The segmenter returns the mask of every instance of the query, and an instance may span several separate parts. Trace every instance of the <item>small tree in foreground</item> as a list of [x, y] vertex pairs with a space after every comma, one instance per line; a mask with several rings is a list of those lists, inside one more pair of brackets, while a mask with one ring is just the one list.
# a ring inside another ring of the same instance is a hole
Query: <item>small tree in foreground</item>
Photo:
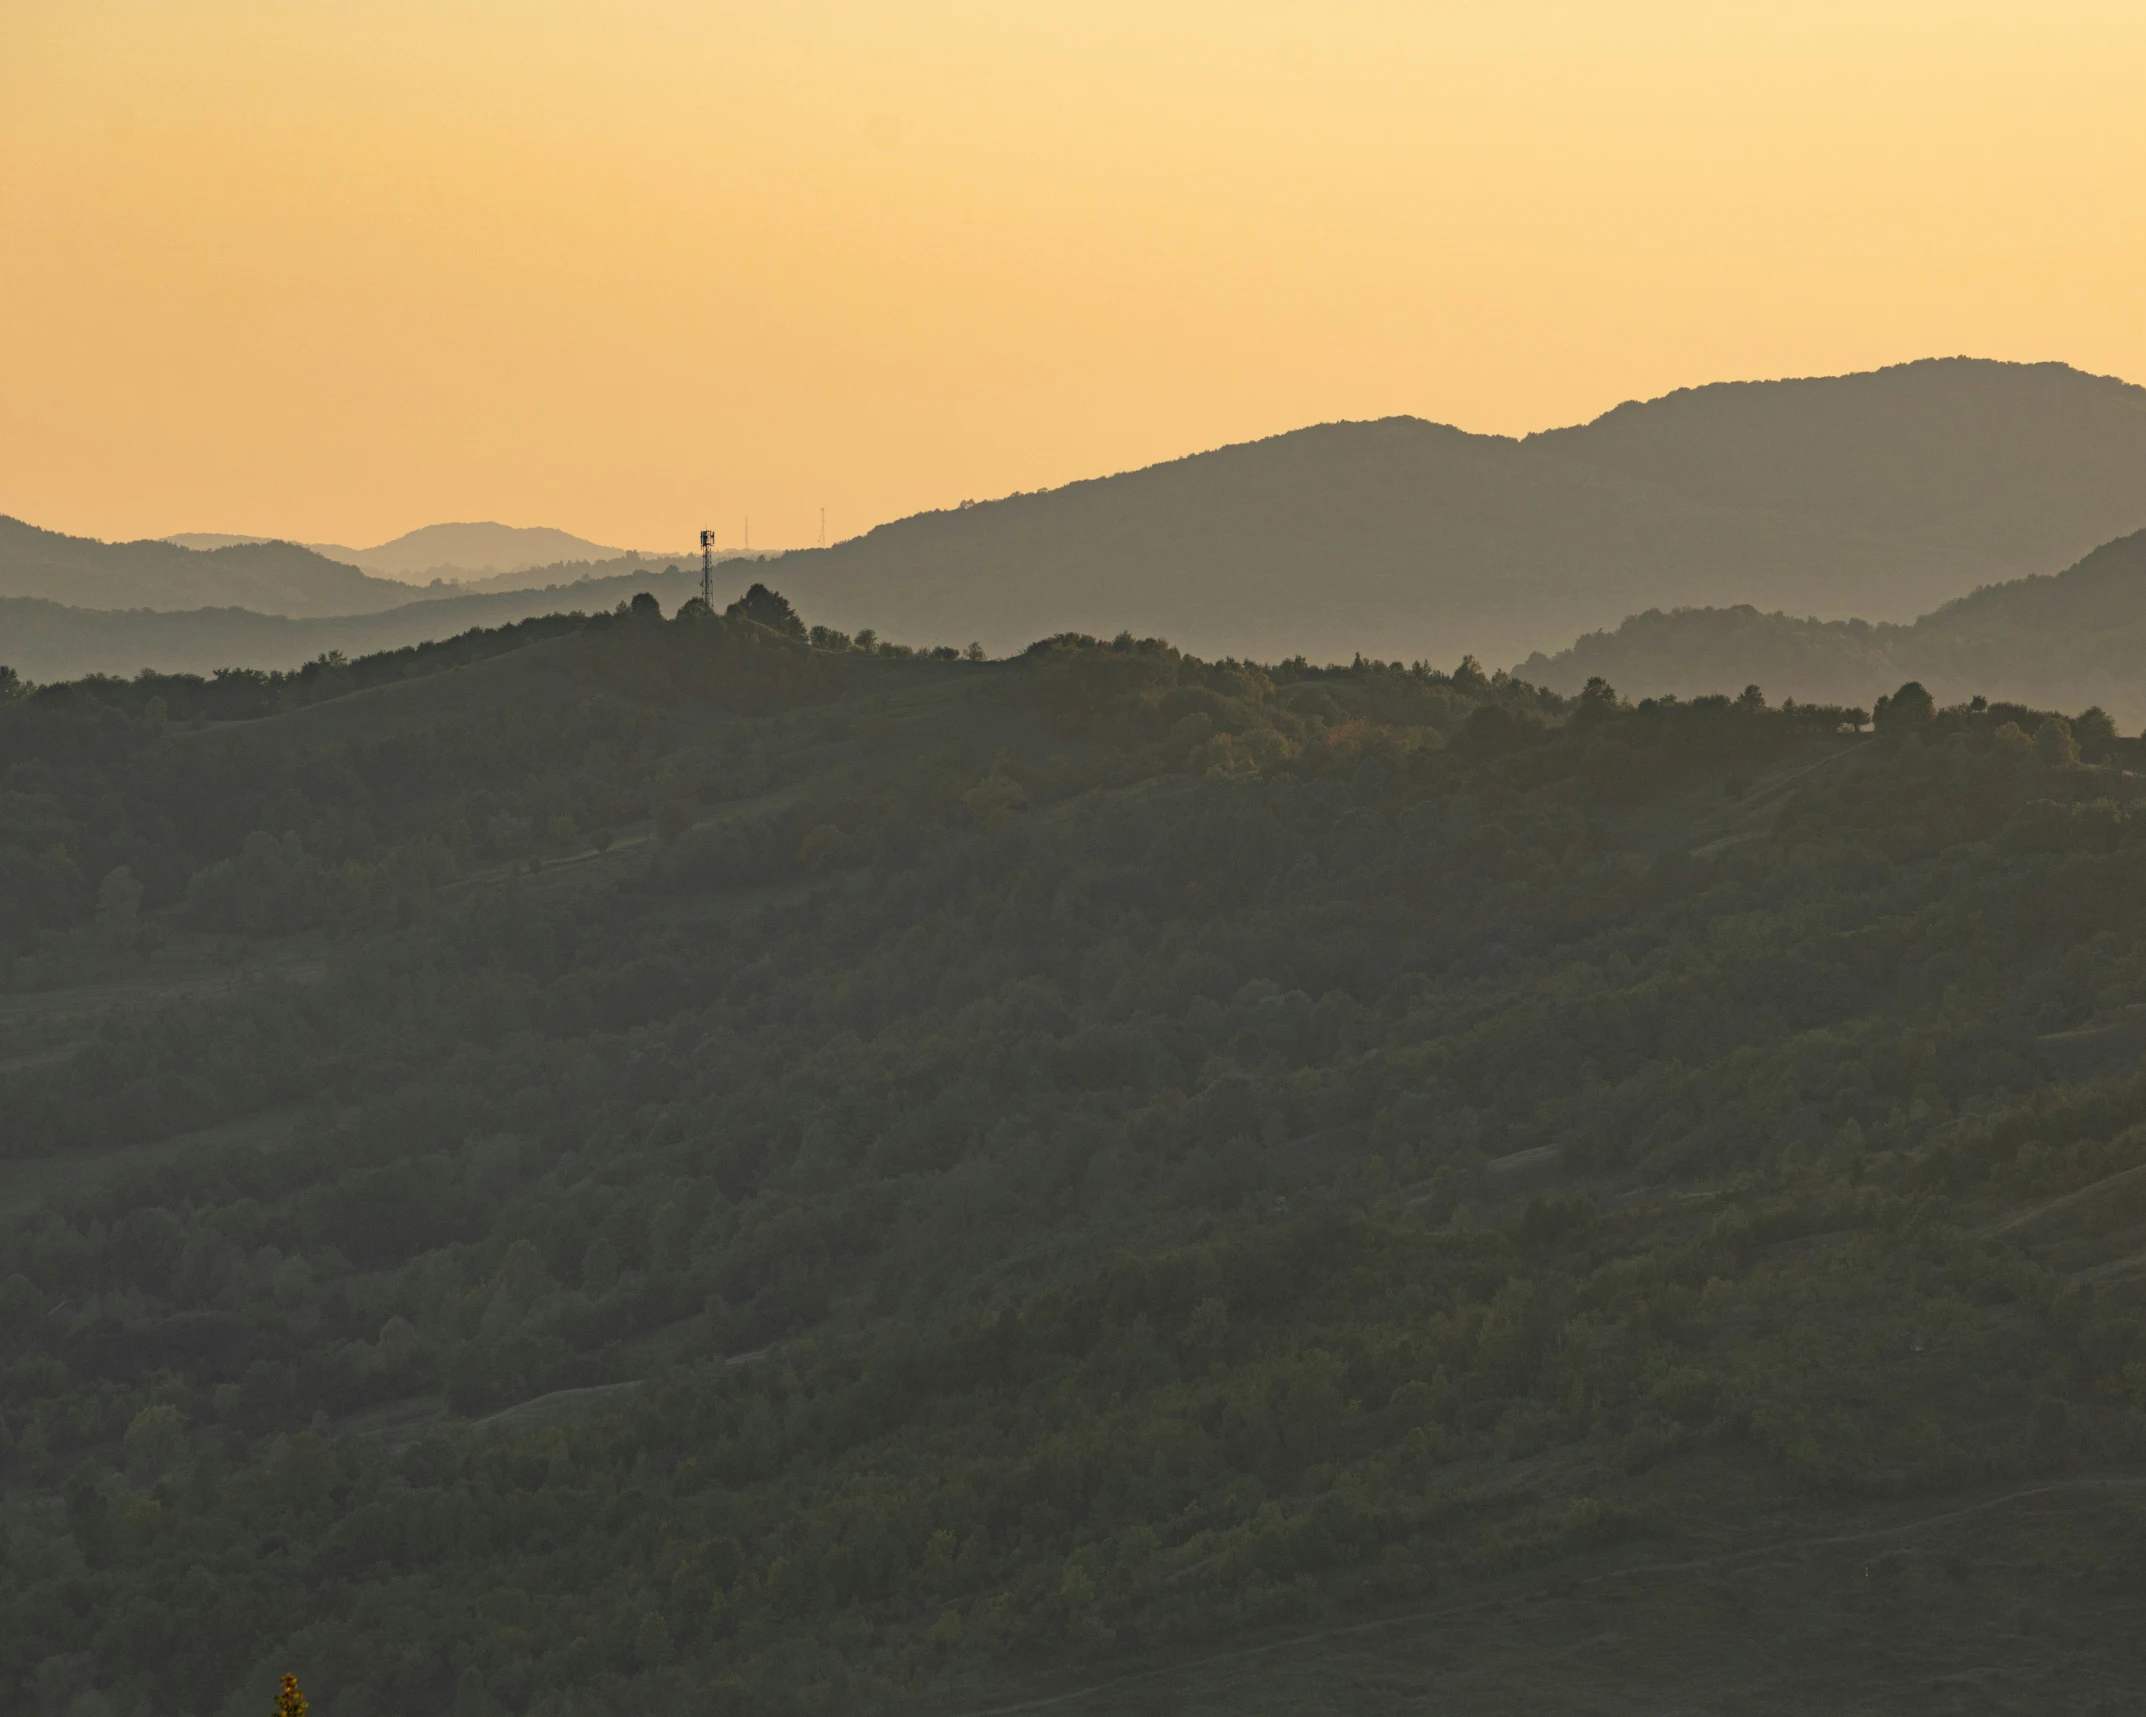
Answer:
[[306, 1717], [308, 1702], [299, 1688], [294, 1675], [287, 1674], [282, 1677], [275, 1709], [275, 1717]]

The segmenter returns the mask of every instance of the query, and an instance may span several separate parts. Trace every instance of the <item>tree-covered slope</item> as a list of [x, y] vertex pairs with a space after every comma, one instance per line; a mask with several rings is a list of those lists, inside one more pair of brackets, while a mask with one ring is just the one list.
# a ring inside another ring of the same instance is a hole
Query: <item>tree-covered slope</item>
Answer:
[[1727, 683], [1760, 683], [1790, 697], [1865, 704], [1907, 678], [1918, 679], [1942, 700], [1965, 701], [1975, 695], [2038, 704], [2091, 699], [2129, 728], [2146, 719], [2146, 531], [2103, 545], [2065, 571], [1983, 587], [1905, 626], [1794, 618], [1753, 608], [1654, 610], [1631, 617], [1615, 630], [1591, 634], [1556, 656], [1533, 655], [1515, 672], [1569, 694], [1597, 675], [1637, 693], [1691, 695]]
[[217, 687], [109, 681], [0, 705], [0, 849], [52, 883], [12, 936], [0, 1045], [6, 1703], [102, 1698], [116, 1714], [249, 1712], [292, 1670], [324, 1714], [749, 1712], [1405, 1709], [2092, 1710], [2142, 1674], [2132, 1617], [2146, 1576], [2146, 1343], [2139, 1338], [2146, 872], [2137, 743], [2020, 708], [1940, 710], [1905, 690], [1862, 735], [1827, 708], [1562, 697], [1475, 671], [1199, 662], [1155, 641], [1058, 639], [1001, 663], [864, 651], [759, 599], [728, 616], [613, 614], [263, 692], [279, 711], [247, 720]]

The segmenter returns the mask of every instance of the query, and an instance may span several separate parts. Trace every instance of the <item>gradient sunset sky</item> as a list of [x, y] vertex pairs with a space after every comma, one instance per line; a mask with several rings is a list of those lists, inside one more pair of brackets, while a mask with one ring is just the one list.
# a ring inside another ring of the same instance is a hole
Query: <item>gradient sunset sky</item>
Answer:
[[1322, 420], [1408, 413], [1506, 433], [1584, 419], [1620, 401], [1710, 380], [1837, 372], [1937, 353], [2051, 359], [2146, 382], [2146, 5], [1915, 0], [1450, 4], [791, 0], [747, 6], [664, 0], [0, 0], [0, 512], [102, 538], [227, 529], [366, 544], [439, 519], [555, 524], [602, 541], [681, 551], [703, 523], [771, 547], [811, 542], [824, 504], [833, 537], [918, 509], [1055, 484]]

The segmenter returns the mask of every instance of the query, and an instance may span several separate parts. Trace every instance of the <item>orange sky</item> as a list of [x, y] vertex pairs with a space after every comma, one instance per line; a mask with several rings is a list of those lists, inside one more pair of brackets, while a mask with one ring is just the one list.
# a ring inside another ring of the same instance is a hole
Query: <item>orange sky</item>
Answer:
[[763, 0], [0, 0], [0, 512], [99, 537], [240, 529], [365, 544], [438, 519], [499, 518], [667, 551], [706, 523], [770, 546], [810, 542], [823, 504], [836, 537], [919, 508], [1057, 483], [1323, 419], [1407, 412], [1502, 432], [1585, 418], [1624, 398], [1711, 379], [1838, 371], [1937, 353], [2052, 359], [2146, 381], [2146, 6], [1961, 0], [1487, 0], [1481, 4]]

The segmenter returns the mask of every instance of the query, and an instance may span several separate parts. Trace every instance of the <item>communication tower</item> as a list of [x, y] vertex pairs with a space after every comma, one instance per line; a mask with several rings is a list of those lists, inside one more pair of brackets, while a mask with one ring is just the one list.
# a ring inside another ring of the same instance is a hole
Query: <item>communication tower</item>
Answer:
[[701, 596], [705, 606], [712, 610], [715, 532], [704, 528], [700, 533], [702, 565]]

